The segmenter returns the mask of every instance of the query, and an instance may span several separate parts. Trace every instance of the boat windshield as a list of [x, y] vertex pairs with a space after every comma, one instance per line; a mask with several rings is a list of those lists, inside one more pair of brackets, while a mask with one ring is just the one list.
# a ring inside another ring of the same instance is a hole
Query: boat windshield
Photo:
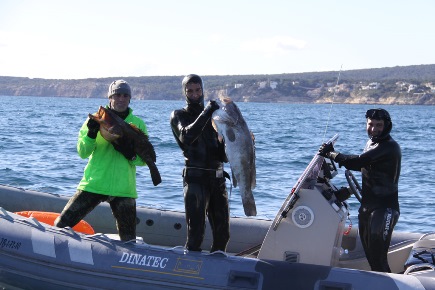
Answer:
[[[299, 178], [296, 184], [293, 188], [292, 193], [297, 193], [298, 192], [300, 188], [309, 189], [307, 188], [312, 188], [316, 182], [321, 170], [322, 170], [322, 166], [324, 159], [324, 157], [320, 156], [316, 152], [313, 158], [302, 174]], [[338, 134], [336, 134], [326, 143], [335, 143], [335, 142], [338, 138]]]
[[[324, 161], [324, 157], [320, 156], [316, 152], [313, 158], [309, 164], [301, 175], [289, 194], [281, 208], [278, 215], [276, 216], [272, 226], [275, 231], [282, 219], [287, 216], [287, 215], [290, 210], [294, 205], [299, 198], [299, 193], [300, 189], [309, 189], [313, 188], [316, 183], [320, 173], [322, 169], [322, 165]], [[334, 143], [338, 138], [338, 134], [337, 134], [326, 142], [328, 143]]]

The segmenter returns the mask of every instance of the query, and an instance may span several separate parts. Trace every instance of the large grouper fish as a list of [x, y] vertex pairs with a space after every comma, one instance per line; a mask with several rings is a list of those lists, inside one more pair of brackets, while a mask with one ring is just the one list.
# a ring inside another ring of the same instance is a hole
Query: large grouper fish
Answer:
[[153, 184], [155, 186], [161, 183], [161, 177], [158, 169], [156, 165], [156, 154], [153, 146], [149, 140], [148, 136], [135, 126], [136, 125], [126, 123], [123, 119], [118, 116], [112, 111], [100, 106], [98, 111], [95, 115], [89, 114], [89, 118], [91, 118], [100, 124], [100, 132], [103, 138], [112, 143], [117, 143], [120, 138], [125, 138], [133, 143], [135, 153], [146, 163], [149, 169]]
[[230, 166], [232, 174], [232, 182], [235, 187], [239, 186], [242, 202], [246, 216], [256, 216], [257, 214], [255, 201], [252, 192], [256, 185], [255, 147], [254, 136], [248, 127], [239, 109], [233, 101], [228, 97], [220, 97], [221, 105], [220, 109], [213, 112], [212, 119], [213, 126], [218, 133], [219, 137], [225, 139], [225, 150]]

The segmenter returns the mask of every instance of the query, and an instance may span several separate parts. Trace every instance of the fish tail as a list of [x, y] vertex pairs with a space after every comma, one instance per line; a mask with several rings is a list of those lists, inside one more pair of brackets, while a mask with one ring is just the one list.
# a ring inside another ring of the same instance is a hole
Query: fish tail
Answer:
[[156, 186], [162, 182], [161, 176], [157, 167], [154, 162], [147, 162], [147, 164], [149, 168], [150, 173], [152, 181], [154, 185], [155, 186]]

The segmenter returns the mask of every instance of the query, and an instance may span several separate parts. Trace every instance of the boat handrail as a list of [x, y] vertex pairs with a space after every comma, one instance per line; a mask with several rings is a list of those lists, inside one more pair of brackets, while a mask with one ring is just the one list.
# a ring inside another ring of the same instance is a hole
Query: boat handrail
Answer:
[[93, 235], [86, 235], [85, 237], [92, 240], [103, 242], [107, 242], [113, 245], [113, 239], [112, 239], [105, 234], [103, 233], [97, 233]]
[[418, 241], [420, 240], [412, 239], [405, 239], [407, 240], [400, 241], [396, 243], [391, 243], [389, 249], [390, 247], [390, 251], [393, 248], [399, 248], [397, 247], [407, 246], [411, 244], [415, 244], [417, 240]]
[[9, 215], [8, 211], [7, 211], [2, 207], [0, 207], [0, 211], [5, 219], [8, 220], [13, 220], [13, 217]]
[[215, 255], [223, 255], [225, 257], [229, 257], [229, 255], [227, 253], [220, 250], [217, 251], [215, 251], [207, 254], [205, 254], [210, 256]]
[[4, 215], [6, 219], [15, 220], [28, 224], [42, 230], [43, 229], [46, 227], [40, 223], [37, 219], [33, 217], [29, 217], [29, 218], [18, 215], [17, 214], [18, 218], [16, 218], [8, 213], [8, 211], [7, 211], [1, 207], [0, 206], [0, 210]]
[[71, 227], [67, 226], [63, 228], [59, 228], [55, 226], [52, 227], [56, 228], [59, 231], [65, 234], [67, 234], [74, 237], [80, 237], [80, 235]]
[[123, 241], [124, 244], [131, 244], [142, 247], [148, 247], [152, 246], [150, 245], [143, 240], [142, 238], [138, 237], [137, 238], [126, 241]]
[[412, 265], [405, 270], [404, 275], [408, 275], [414, 272], [423, 270], [428, 268], [434, 271], [435, 269], [435, 265], [428, 263], [424, 263], [422, 264], [416, 264]]
[[435, 235], [435, 232], [429, 232], [424, 234], [420, 237], [419, 241], [420, 240], [423, 240], [427, 238], [428, 236]]
[[45, 228], [36, 218], [32, 217], [28, 218], [18, 219], [24, 222], [32, 225], [36, 227], [37, 228], [43, 229]]
[[178, 252], [182, 252], [184, 254], [188, 252], [187, 248], [183, 247], [185, 246], [178, 245], [180, 246], [176, 246], [168, 249], [168, 251], [172, 251], [176, 253]]

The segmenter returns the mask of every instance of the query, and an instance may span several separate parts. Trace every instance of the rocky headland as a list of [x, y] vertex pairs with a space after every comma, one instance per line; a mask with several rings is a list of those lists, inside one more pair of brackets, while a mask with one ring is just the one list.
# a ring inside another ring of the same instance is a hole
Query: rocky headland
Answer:
[[[238, 102], [324, 103], [365, 104], [435, 105], [435, 65], [417, 65], [412, 66], [342, 71], [298, 73], [293, 74], [259, 75], [203, 76], [205, 87], [206, 98], [215, 98], [226, 94]], [[124, 79], [130, 83], [134, 99], [155, 100], [183, 100], [181, 89], [182, 76], [115, 77], [111, 78], [76, 79], [45, 79], [4, 76], [0, 76], [0, 95], [9, 96], [43, 96], [89, 98], [105, 98], [107, 93], [107, 87], [114, 79]]]

